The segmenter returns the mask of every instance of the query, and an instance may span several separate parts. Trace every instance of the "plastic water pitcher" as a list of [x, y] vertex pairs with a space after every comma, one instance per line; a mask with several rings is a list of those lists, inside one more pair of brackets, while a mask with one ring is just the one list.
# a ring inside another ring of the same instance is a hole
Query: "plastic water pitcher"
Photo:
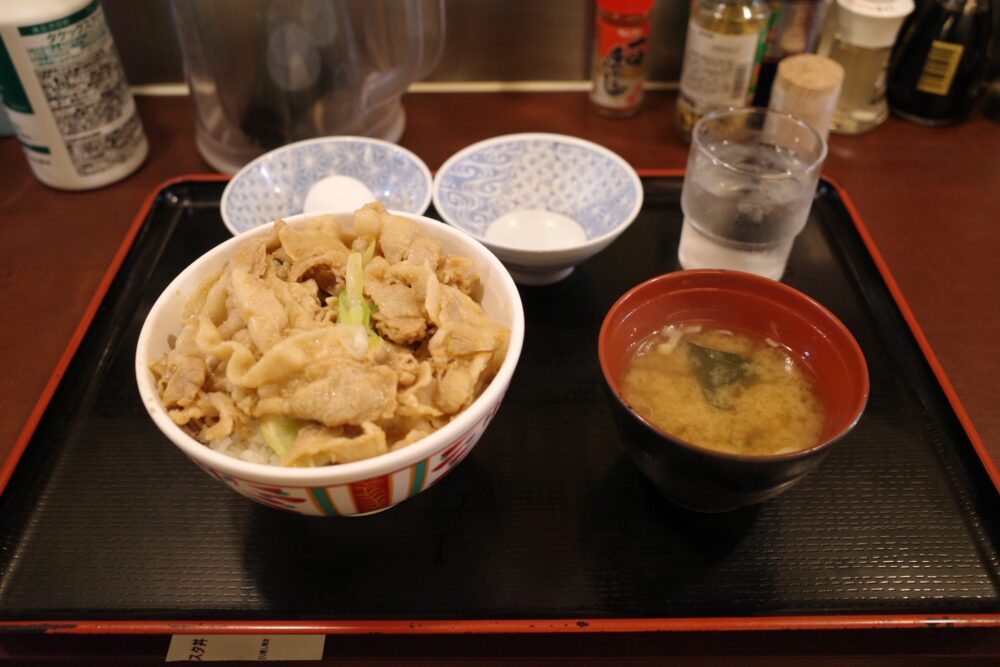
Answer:
[[327, 135], [358, 135], [398, 142], [406, 123], [401, 97], [410, 84], [426, 76], [438, 62], [444, 42], [444, 0], [170, 0], [196, 116], [196, 142], [203, 157], [218, 171], [233, 172], [260, 154], [290, 142]]

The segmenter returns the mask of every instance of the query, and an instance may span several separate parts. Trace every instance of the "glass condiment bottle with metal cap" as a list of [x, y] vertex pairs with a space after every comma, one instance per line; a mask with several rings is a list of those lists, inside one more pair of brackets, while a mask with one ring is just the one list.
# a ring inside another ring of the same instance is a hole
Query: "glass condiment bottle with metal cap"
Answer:
[[838, 134], [858, 134], [871, 130], [885, 121], [889, 113], [886, 97], [886, 70], [891, 50], [903, 21], [914, 9], [913, 0], [837, 0], [837, 24], [829, 57], [839, 63], [846, 72], [839, 101], [831, 123], [831, 132]]

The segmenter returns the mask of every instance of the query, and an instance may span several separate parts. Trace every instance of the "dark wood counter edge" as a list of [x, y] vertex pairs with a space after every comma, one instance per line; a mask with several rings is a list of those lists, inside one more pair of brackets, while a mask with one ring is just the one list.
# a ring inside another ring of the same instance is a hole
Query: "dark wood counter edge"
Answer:
[[[305, 622], [283, 621], [205, 621], [65, 620], [55, 621], [33, 620], [0, 622], [0, 633], [155, 635], [195, 633], [204, 634], [389, 634], [393, 635], [607, 633], [711, 631], [723, 632], [797, 630], [836, 630], [978, 628], [1000, 627], [1000, 614], [924, 615], [899, 615], [859, 615], [612, 619], [456, 619], [425, 621], [323, 621]], [[223, 174], [192, 173], [173, 177], [153, 189], [144, 200], [68, 344], [0, 473], [0, 494], [6, 485], [125, 258], [158, 197], [172, 185], [192, 181], [227, 181], [231, 176]], [[1000, 490], [1000, 474], [972, 423], [863, 221], [846, 191], [834, 180], [823, 176], [841, 198], [878, 269], [995, 486]], [[637, 169], [639, 177], [678, 177], [684, 175], [684, 169]]]

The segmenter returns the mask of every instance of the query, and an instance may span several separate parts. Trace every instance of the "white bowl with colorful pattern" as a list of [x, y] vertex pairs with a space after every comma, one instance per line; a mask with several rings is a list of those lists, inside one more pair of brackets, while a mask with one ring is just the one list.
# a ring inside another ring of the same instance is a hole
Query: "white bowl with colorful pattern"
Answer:
[[[437, 220], [392, 210], [417, 222], [423, 230], [441, 241], [445, 252], [471, 258], [485, 288], [481, 303], [486, 313], [511, 330], [507, 353], [495, 377], [473, 403], [443, 427], [408, 446], [371, 458], [349, 463], [312, 467], [287, 467], [248, 462], [214, 450], [193, 438], [170, 419], [161, 401], [150, 364], [168, 351], [171, 339], [180, 332], [184, 307], [192, 293], [209, 277], [218, 273], [246, 239], [268, 233], [272, 224], [260, 226], [224, 242], [197, 259], [172, 281], [152, 306], [141, 330], [136, 350], [136, 377], [140, 396], [149, 415], [159, 430], [200, 468], [235, 491], [259, 503], [298, 514], [324, 516], [356, 516], [381, 512], [431, 488], [464, 459], [479, 441], [499, 409], [522, 351], [525, 327], [523, 309], [518, 290], [509, 273], [491, 252], [467, 235]], [[336, 214], [342, 228], [349, 229], [353, 221], [353, 213]], [[312, 214], [284, 218], [291, 226], [308, 219]]]
[[[358, 136], [329, 136], [295, 142], [270, 151], [253, 160], [237, 172], [224, 189], [220, 204], [220, 211], [225, 225], [234, 235], [239, 234], [282, 217], [311, 212], [306, 204], [315, 187], [332, 177], [339, 177], [356, 188], [364, 188], [388, 209], [422, 216], [431, 202], [432, 176], [426, 164], [412, 152], [396, 144], [383, 140]], [[353, 193], [345, 193], [341, 200], [353, 200]], [[331, 196], [319, 198], [329, 201]]]
[[495, 137], [468, 146], [446, 160], [433, 179], [433, 203], [442, 220], [474, 236], [498, 256], [519, 283], [533, 285], [554, 283], [567, 277], [575, 267], [609, 246], [637, 218], [643, 202], [643, 188], [637, 173], [624, 159], [601, 145], [575, 137], [550, 133], [522, 133]]

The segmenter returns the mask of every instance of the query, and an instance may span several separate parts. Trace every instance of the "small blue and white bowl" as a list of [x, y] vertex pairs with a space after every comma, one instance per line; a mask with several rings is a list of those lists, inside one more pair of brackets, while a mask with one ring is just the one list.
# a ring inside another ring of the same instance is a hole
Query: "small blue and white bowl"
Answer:
[[432, 200], [439, 215], [446, 222], [470, 234], [500, 258], [517, 282], [524, 284], [550, 284], [567, 277], [577, 265], [604, 249], [636, 219], [643, 202], [643, 187], [635, 170], [617, 154], [595, 143], [570, 136], [547, 133], [525, 133], [500, 136], [471, 145], [449, 158], [435, 175]]
[[307, 196], [313, 186], [331, 176], [346, 176], [365, 186], [387, 209], [419, 215], [423, 214], [430, 204], [432, 180], [430, 172], [425, 163], [411, 151], [387, 141], [359, 136], [330, 136], [296, 142], [270, 151], [248, 163], [231, 179], [223, 193], [220, 206], [222, 218], [227, 228], [235, 235], [282, 217], [303, 213]]

